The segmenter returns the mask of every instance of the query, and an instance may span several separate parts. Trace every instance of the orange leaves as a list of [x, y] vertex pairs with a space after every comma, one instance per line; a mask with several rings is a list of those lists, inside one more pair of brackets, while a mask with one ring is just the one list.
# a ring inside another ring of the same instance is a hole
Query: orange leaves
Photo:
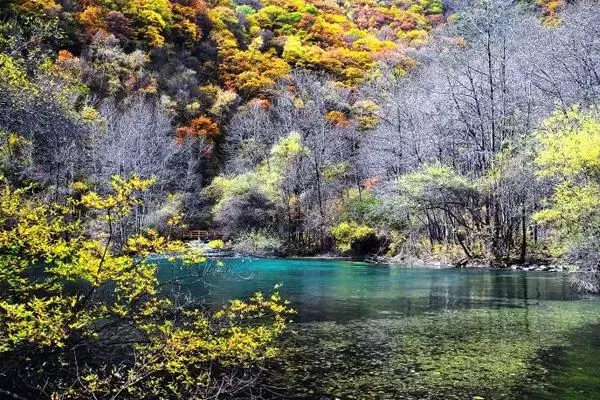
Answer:
[[271, 102], [270, 100], [266, 99], [259, 99], [258, 98], [257, 103], [261, 108], [266, 110], [270, 108], [272, 103]]
[[103, 8], [99, 6], [88, 6], [79, 14], [77, 18], [80, 23], [84, 29], [84, 35], [88, 38], [93, 37], [96, 33], [100, 32], [104, 32], [106, 29], [105, 12]]
[[188, 125], [183, 127], [179, 127], [176, 131], [177, 140], [182, 143], [186, 138], [196, 137], [204, 137], [210, 139], [214, 139], [220, 135], [220, 130], [219, 125], [210, 118], [206, 116], [201, 116], [192, 120]]
[[192, 121], [190, 125], [197, 133], [199, 135], [210, 137], [214, 137], [220, 134], [220, 130], [218, 124], [210, 119], [210, 118], [205, 116], [201, 116], [196, 118]]
[[65, 62], [73, 58], [74, 57], [72, 53], [67, 50], [60, 50], [58, 53], [58, 61], [62, 63], [63, 62]]
[[180, 10], [180, 15], [188, 17], [193, 17], [200, 13], [204, 12], [206, 9], [206, 5], [204, 1], [200, 0], [171, 0], [172, 5], [174, 10]]
[[258, 98], [251, 100], [249, 103], [250, 105], [259, 107], [260, 109], [267, 110], [271, 108], [272, 104], [271, 100], [264, 98]]
[[77, 57], [73, 55], [70, 51], [64, 49], [59, 51], [57, 55], [57, 59], [55, 65], [55, 71], [60, 70], [64, 72], [68, 72], [76, 76], [80, 73], [81, 69], [81, 60]]
[[194, 129], [190, 127], [186, 126], [182, 127], [177, 128], [176, 133], [177, 142], [181, 144], [182, 143], [188, 138], [196, 136], [196, 133]]
[[367, 179], [363, 182], [363, 186], [365, 190], [370, 191], [375, 188], [379, 180], [378, 177], [372, 177]]
[[342, 127], [347, 126], [348, 126], [349, 122], [344, 113], [340, 111], [331, 111], [326, 114], [325, 119], [333, 124], [333, 125]]

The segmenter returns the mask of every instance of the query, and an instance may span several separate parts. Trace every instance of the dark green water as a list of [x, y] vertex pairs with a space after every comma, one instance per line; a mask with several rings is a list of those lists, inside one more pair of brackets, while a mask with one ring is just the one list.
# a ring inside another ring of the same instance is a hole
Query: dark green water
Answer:
[[[263, 378], [287, 398], [318, 399], [583, 399], [600, 399], [600, 303], [597, 298], [583, 297], [573, 292], [566, 276], [560, 273], [383, 267], [344, 261], [248, 259], [225, 259], [227, 273], [212, 282], [207, 300], [215, 302], [246, 297], [259, 290], [267, 292], [277, 283], [284, 284], [280, 290], [298, 311], [292, 333], [285, 338], [281, 360], [271, 364]], [[206, 296], [207, 288], [202, 285], [191, 285], [186, 288], [197, 296]], [[182, 271], [165, 268], [160, 272], [163, 279]]]

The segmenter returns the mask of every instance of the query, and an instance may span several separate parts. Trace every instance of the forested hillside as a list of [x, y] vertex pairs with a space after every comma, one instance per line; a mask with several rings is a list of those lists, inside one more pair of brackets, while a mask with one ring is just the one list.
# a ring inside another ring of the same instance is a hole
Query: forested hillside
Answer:
[[[499, 266], [534, 263], [568, 264], [581, 291], [600, 291], [600, 6], [597, 1], [358, 0], [3, 0], [0, 11], [0, 397], [64, 399], [255, 398], [256, 375], [265, 361], [277, 355], [276, 342], [294, 312], [277, 292], [216, 307], [180, 294], [190, 278], [196, 283], [221, 270], [179, 240], [189, 228], [222, 231], [226, 240], [209, 243], [213, 247], [253, 255], [339, 255]], [[163, 262], [191, 268], [190, 276], [159, 281], [157, 253]]]
[[427, 45], [407, 51], [416, 66], [405, 73], [385, 64], [355, 87], [340, 86], [331, 76], [294, 70], [289, 79], [278, 84], [268, 106], [254, 101], [240, 107], [227, 126], [226, 146], [229, 156], [224, 173], [213, 181], [205, 191], [217, 201], [212, 209], [214, 217], [238, 240], [239, 249], [262, 247], [296, 253], [318, 253], [334, 248], [343, 253], [362, 254], [376, 252], [410, 258], [416, 256], [428, 259], [491, 260], [498, 265], [565, 259], [594, 269], [595, 205], [598, 194], [592, 171], [595, 158], [594, 127], [598, 85], [598, 9], [595, 3], [578, 3], [562, 10], [559, 21], [534, 7], [496, 2], [485, 4], [447, 4], [446, 22], [432, 31]]
[[[90, 178], [98, 183], [115, 173], [127, 175], [135, 171], [146, 176], [154, 175], [161, 180], [164, 191], [151, 201], [163, 202], [167, 193], [180, 193], [173, 202], [186, 202], [187, 222], [193, 225], [207, 224], [201, 190], [226, 163], [223, 147], [228, 123], [237, 107], [250, 101], [269, 107], [276, 83], [295, 69], [306, 69], [326, 73], [342, 87], [353, 88], [381, 66], [388, 65], [403, 74], [416, 64], [407, 54], [407, 49], [424, 45], [430, 29], [443, 21], [440, 1], [402, 1], [387, 5], [365, 2], [241, 2], [165, 1], [65, 2], [51, 1], [7, 1], [1, 5], [2, 25], [0, 29], [3, 76], [16, 78], [5, 82], [1, 90], [8, 92], [3, 104], [2, 129], [33, 140], [33, 149], [47, 146], [41, 143], [55, 134], [54, 149], [46, 148], [38, 161], [46, 163], [50, 157], [54, 168], [37, 171], [36, 180], [51, 181], [55, 191], [68, 191], [69, 185], [80, 177]], [[57, 133], [50, 123], [73, 125], [65, 134]], [[24, 118], [35, 111], [36, 118]], [[78, 153], [67, 156], [64, 151]], [[137, 149], [129, 145], [135, 141]]]
[[17, 186], [35, 182], [58, 203], [72, 193], [72, 184], [81, 180], [104, 192], [112, 175], [152, 177], [159, 183], [144, 195], [144, 206], [118, 228], [122, 238], [149, 225], [164, 232], [174, 214], [186, 227], [224, 230], [236, 250], [255, 253], [312, 254], [331, 252], [461, 260], [476, 259], [505, 263], [561, 258], [587, 239], [569, 233], [594, 219], [588, 210], [592, 188], [585, 185], [577, 198], [569, 199], [571, 211], [559, 209], [569, 190], [557, 184], [562, 173], [551, 157], [560, 135], [545, 136], [548, 129], [564, 132], [560, 115], [594, 119], [598, 82], [597, 8], [594, 2], [578, 2], [567, 7], [561, 2], [511, 3], [499, 1], [478, 3], [429, 0], [388, 2], [276, 1], [207, 2], [197, 1], [4, 1], [1, 11], [1, 126], [7, 147], [6, 173]]

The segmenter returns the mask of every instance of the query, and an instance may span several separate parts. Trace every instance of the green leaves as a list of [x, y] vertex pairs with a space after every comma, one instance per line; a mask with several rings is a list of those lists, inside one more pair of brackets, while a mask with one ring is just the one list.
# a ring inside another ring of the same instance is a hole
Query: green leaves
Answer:
[[252, 189], [258, 189], [266, 195], [271, 201], [278, 201], [281, 197], [281, 183], [290, 162], [295, 156], [308, 151], [301, 142], [301, 138], [299, 132], [292, 132], [290, 135], [282, 139], [272, 147], [269, 157], [260, 164], [255, 170], [242, 174], [230, 177], [219, 176], [214, 179], [207, 189], [207, 193], [217, 199], [217, 202], [213, 208], [213, 213], [218, 214], [228, 201], [232, 200], [236, 196], [242, 195], [249, 192]]

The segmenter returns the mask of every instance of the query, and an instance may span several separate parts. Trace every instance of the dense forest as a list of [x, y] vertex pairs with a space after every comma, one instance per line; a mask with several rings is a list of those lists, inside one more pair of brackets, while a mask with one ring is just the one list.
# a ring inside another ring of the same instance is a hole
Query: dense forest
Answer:
[[483, 263], [501, 267], [531, 263], [562, 263], [577, 271], [574, 281], [582, 291], [598, 292], [600, 285], [600, 8], [596, 1], [420, 0], [3, 0], [0, 11], [0, 392], [13, 398], [212, 398], [246, 393], [261, 362], [277, 353], [275, 343], [293, 311], [276, 291], [209, 311], [171, 292], [167, 297], [155, 276], [157, 265], [144, 260], [153, 253], [176, 253], [201, 276], [206, 273], [205, 256], [179, 241], [189, 229], [219, 230], [226, 238], [211, 245], [244, 254], [285, 256], [330, 254], [403, 260], [441, 260], [457, 264]]

